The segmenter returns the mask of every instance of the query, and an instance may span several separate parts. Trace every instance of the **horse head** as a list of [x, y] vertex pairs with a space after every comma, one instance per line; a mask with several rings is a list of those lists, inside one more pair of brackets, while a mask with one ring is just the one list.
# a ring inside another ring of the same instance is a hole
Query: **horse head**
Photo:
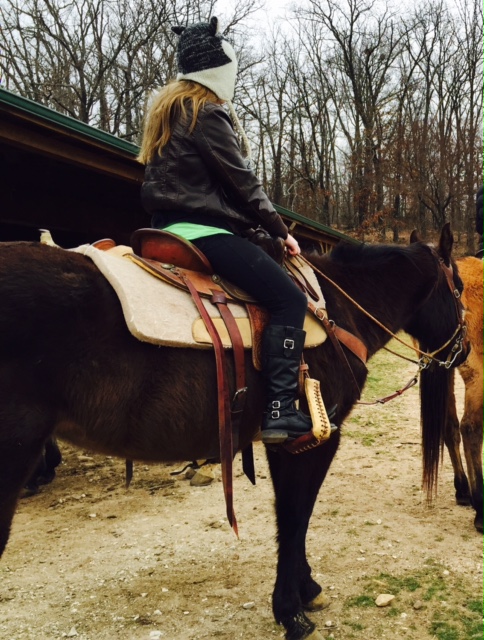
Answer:
[[460, 365], [467, 357], [470, 347], [466, 335], [466, 329], [464, 321], [464, 308], [461, 301], [463, 286], [456, 264], [452, 257], [453, 237], [448, 222], [442, 229], [437, 247], [424, 245], [415, 231], [411, 233], [410, 241], [416, 248], [430, 252], [434, 272], [434, 284], [405, 329], [418, 340], [422, 357], [420, 361], [422, 369], [420, 379], [421, 419], [423, 467], [423, 486], [430, 501], [434, 493], [437, 485], [439, 464], [444, 441], [444, 429], [447, 417], [449, 392], [452, 379], [450, 369]]
[[426, 364], [431, 367], [440, 366], [447, 368], [459, 366], [466, 358], [469, 352], [469, 344], [466, 338], [466, 330], [464, 320], [464, 309], [461, 299], [463, 284], [456, 264], [452, 257], [452, 250], [454, 241], [449, 222], [442, 229], [438, 245], [436, 247], [424, 244], [415, 230], [411, 233], [410, 244], [418, 244], [420, 249], [429, 253], [431, 257], [429, 271], [434, 282], [430, 289], [404, 329], [419, 341], [420, 350], [430, 355]]

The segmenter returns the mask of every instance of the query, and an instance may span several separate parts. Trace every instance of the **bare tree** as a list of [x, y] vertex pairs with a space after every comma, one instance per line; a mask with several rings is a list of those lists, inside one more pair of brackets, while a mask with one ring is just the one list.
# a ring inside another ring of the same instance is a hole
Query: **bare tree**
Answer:
[[460, 54], [457, 64], [455, 82], [450, 86], [460, 89], [453, 93], [456, 135], [456, 162], [461, 180], [462, 189], [455, 195], [456, 209], [463, 217], [463, 225], [467, 240], [467, 250], [469, 254], [475, 254], [475, 192], [482, 182], [483, 166], [482, 127], [483, 99], [483, 66], [482, 62], [483, 42], [483, 4], [477, 0], [459, 3], [459, 22], [461, 26], [457, 33], [457, 50]]
[[[0, 57], [0, 70], [6, 87], [24, 96], [109, 132], [137, 142], [147, 91], [162, 84], [175, 75], [175, 37], [171, 30], [172, 24], [184, 24], [209, 18], [214, 8], [215, 0], [92, 0], [26, 0], [20, 4], [17, 0], [0, 0], [0, 20], [2, 27], [2, 49]], [[233, 29], [258, 6], [256, 0], [242, 0], [228, 22]]]
[[[384, 208], [384, 190], [382, 160], [382, 152], [389, 129], [386, 122], [388, 105], [397, 87], [392, 68], [401, 51], [403, 34], [396, 16], [385, 7], [381, 13], [377, 3], [372, 0], [347, 0], [344, 6], [332, 0], [310, 0], [308, 9], [302, 9], [297, 13], [305, 23], [312, 42], [325, 38], [330, 43], [333, 81], [328, 86], [341, 86], [351, 105], [340, 118], [340, 124], [344, 117], [343, 129], [352, 149], [352, 183], [357, 219], [360, 226], [375, 215], [381, 216]], [[317, 71], [320, 78], [325, 75], [324, 67]]]

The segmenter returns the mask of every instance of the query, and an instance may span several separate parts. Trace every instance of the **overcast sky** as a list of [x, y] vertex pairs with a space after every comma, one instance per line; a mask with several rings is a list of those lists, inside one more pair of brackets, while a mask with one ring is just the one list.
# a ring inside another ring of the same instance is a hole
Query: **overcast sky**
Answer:
[[[265, 8], [254, 14], [253, 19], [258, 21], [258, 25], [262, 30], [264, 26], [271, 27], [277, 19], [285, 16], [285, 8], [291, 4], [294, 0], [264, 0]], [[217, 0], [216, 8], [227, 13], [233, 12], [238, 3], [238, 0]]]

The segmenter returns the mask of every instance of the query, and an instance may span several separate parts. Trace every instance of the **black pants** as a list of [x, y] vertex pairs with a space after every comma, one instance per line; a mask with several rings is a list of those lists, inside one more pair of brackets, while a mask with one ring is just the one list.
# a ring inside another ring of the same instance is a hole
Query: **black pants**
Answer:
[[302, 330], [307, 306], [307, 300], [305, 295], [293, 282], [283, 269], [268, 255], [258, 246], [239, 236], [226, 234], [219, 234], [194, 240], [191, 242], [205, 254], [217, 274], [228, 280], [248, 293], [266, 307], [271, 316], [270, 321], [272, 325], [291, 326]]

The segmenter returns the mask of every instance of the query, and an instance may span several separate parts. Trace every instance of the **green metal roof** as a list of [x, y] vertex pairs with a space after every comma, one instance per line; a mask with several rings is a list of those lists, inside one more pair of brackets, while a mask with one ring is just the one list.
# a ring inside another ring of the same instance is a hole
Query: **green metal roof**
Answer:
[[131, 143], [80, 121], [72, 117], [65, 115], [32, 100], [17, 95], [8, 90], [0, 87], [0, 105], [5, 104], [11, 106], [20, 111], [37, 116], [43, 120], [58, 125], [66, 130], [73, 131], [82, 135], [113, 147], [120, 150], [126, 151], [134, 155], [138, 154], [138, 147]]
[[296, 222], [299, 222], [305, 225], [310, 226], [315, 230], [319, 231], [340, 239], [358, 244], [361, 242], [353, 238], [322, 224], [286, 208], [274, 203], [274, 207], [279, 214], [288, 218]]

